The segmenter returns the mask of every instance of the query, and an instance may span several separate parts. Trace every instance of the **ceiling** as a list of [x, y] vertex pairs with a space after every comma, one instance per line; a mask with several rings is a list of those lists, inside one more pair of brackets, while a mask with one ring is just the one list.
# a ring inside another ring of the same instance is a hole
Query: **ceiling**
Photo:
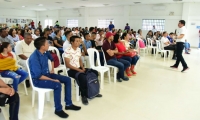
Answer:
[[[115, 6], [126, 5], [131, 5], [148, 4], [157, 4], [174, 3], [193, 2], [200, 2], [200, 0], [182, 0], [182, 2], [178, 1], [179, 2], [175, 2], [172, 0], [0, 0], [0, 8], [3, 9], [14, 9], [31, 10], [40, 11], [45, 10], [64, 9], [74, 8], [95, 7]], [[138, 4], [133, 3], [136, 2], [142, 2]], [[38, 6], [39, 4], [43, 4], [39, 6]]]

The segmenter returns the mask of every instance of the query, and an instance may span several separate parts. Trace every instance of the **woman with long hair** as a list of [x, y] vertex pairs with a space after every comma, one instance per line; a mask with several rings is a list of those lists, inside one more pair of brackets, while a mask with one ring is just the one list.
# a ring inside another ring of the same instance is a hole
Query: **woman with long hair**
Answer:
[[19, 36], [19, 40], [24, 40], [24, 37], [20, 34], [22, 34], [22, 29], [17, 29], [17, 35]]
[[11, 28], [8, 33], [8, 37], [9, 39], [14, 41], [15, 43], [19, 41], [20, 41], [19, 36], [17, 34], [16, 30], [12, 28]]
[[12, 78], [13, 80], [13, 87], [15, 91], [18, 91], [18, 84], [19, 84], [23, 81], [28, 77], [28, 73], [23, 70], [22, 69], [17, 67], [16, 64], [16, 60], [14, 58], [13, 54], [11, 53], [12, 49], [11, 45], [7, 42], [3, 42], [0, 47], [0, 72], [2, 77]]
[[[126, 69], [126, 72], [127, 76], [135, 75], [137, 74], [134, 70], [134, 69], [136, 65], [138, 60], [139, 60], [139, 56], [137, 55], [137, 51], [133, 49], [131, 49], [129, 45], [128, 50], [122, 41], [121, 40], [119, 34], [117, 34], [114, 36], [114, 40], [115, 46], [116, 46], [118, 50], [117, 57], [119, 59], [123, 59], [129, 61], [131, 65], [131, 69], [130, 67]], [[131, 70], [132, 74], [130, 72]], [[127, 35], [126, 37], [128, 37]]]

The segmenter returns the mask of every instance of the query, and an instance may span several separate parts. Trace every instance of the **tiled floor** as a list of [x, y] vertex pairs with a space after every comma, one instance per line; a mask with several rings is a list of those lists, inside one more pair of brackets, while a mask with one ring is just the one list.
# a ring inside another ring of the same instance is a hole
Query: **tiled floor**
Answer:
[[[82, 106], [82, 111], [65, 111], [70, 115], [68, 119], [71, 120], [200, 120], [200, 74], [199, 70], [200, 66], [200, 50], [193, 49], [190, 55], [184, 55], [186, 61], [191, 69], [186, 73], [181, 73], [182, 68], [181, 63], [178, 70], [173, 70], [168, 67], [174, 64], [175, 61], [171, 60], [164, 62], [162, 58], [155, 59], [153, 56], [149, 55], [141, 58], [140, 66], [137, 67], [137, 71], [138, 75], [133, 77], [127, 82], [118, 83], [114, 84], [113, 81], [110, 85], [106, 80], [104, 87], [104, 90], [100, 90], [104, 98], [97, 98], [90, 101], [88, 106], [84, 106], [80, 101], [76, 103], [75, 96], [75, 89], [73, 86], [73, 104]], [[23, 85], [20, 85], [20, 96], [21, 100], [20, 113], [20, 120], [37, 120], [37, 100], [34, 108], [31, 107], [31, 88], [29, 88], [29, 95], [25, 96], [24, 92]], [[54, 114], [54, 108], [53, 97], [51, 94], [51, 102], [46, 102], [44, 110], [43, 120], [62, 120], [55, 115]]]

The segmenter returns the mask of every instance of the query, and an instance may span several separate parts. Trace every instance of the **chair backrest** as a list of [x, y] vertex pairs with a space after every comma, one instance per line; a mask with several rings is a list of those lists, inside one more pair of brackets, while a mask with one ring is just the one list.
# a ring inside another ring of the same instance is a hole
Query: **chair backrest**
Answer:
[[161, 48], [161, 44], [159, 40], [156, 40], [157, 48], [158, 52], [159, 51], [163, 50]]
[[104, 66], [108, 65], [107, 64], [104, 51], [103, 50], [101, 46], [101, 49], [103, 54], [104, 60]]
[[33, 84], [32, 77], [30, 72], [29, 63], [29, 57], [26, 61], [26, 64], [29, 76], [29, 80], [31, 85], [33, 89], [36, 88]]
[[66, 68], [66, 75], [68, 76], [68, 72], [67, 71], [70, 69], [68, 68], [67, 67], [65, 61], [64, 54], [66, 53], [63, 53], [62, 56], [65, 68]]
[[95, 56], [94, 56], [96, 52], [96, 54], [98, 66], [101, 66], [100, 62], [99, 53], [96, 49], [92, 48], [88, 48], [87, 50], [89, 57], [90, 67], [92, 67], [90, 68], [95, 67], [95, 66], [94, 62], [97, 62], [95, 61], [94, 60]]
[[50, 45], [48, 50], [55, 50], [59, 60], [60, 64], [61, 64], [60, 52], [59, 51], [56, 47], [51, 46]]

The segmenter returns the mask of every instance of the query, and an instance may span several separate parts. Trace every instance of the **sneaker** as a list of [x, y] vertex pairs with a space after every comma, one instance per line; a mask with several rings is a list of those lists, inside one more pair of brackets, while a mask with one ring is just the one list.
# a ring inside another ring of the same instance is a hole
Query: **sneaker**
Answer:
[[128, 77], [124, 76], [124, 78], [121, 78], [125, 81], [128, 81], [130, 79]]
[[65, 110], [75, 110], [76, 111], [81, 109], [81, 107], [77, 106], [76, 106], [72, 104], [73, 105], [67, 106], [65, 106]]
[[121, 82], [123, 81], [119, 78], [117, 78], [118, 83], [119, 82]]
[[182, 68], [184, 69], [180, 72], [184, 72], [190, 68], [187, 67], [186, 68]]
[[84, 96], [83, 98], [82, 96], [82, 102], [84, 105], [88, 105], [89, 104], [87, 99], [88, 98]]
[[94, 97], [99, 97], [99, 98], [103, 96], [100, 94], [99, 94], [96, 96]]
[[178, 67], [177, 67], [173, 65], [174, 66], [170, 66], [170, 68], [174, 69], [178, 69]]
[[55, 114], [60, 117], [63, 118], [67, 118], [69, 115], [62, 110], [60, 111], [55, 111]]

